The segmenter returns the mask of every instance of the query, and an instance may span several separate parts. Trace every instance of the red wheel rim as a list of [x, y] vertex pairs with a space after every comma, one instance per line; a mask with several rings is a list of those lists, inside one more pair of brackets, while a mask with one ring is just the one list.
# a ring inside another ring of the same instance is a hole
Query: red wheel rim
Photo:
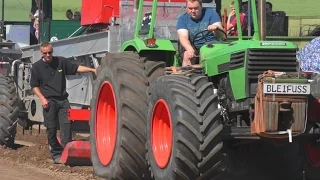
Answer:
[[169, 108], [167, 104], [164, 100], [160, 99], [156, 103], [153, 110], [152, 117], [151, 139], [153, 155], [157, 164], [159, 168], [165, 168], [167, 165], [171, 156], [172, 146], [172, 126], [170, 113]]
[[110, 82], [104, 82], [101, 87], [99, 91], [98, 98], [98, 102], [96, 108], [96, 115], [95, 124], [96, 122], [95, 130], [96, 146], [99, 159], [101, 163], [105, 166], [109, 164], [113, 156], [116, 141], [117, 125], [117, 117], [116, 102], [113, 88]]

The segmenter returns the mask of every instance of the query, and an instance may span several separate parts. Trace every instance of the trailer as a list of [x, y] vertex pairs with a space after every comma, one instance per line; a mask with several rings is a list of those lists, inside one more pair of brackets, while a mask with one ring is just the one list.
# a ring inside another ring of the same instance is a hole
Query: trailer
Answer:
[[[264, 29], [264, 15], [260, 14], [262, 21], [258, 22], [255, 0], [251, 1], [253, 16], [254, 33], [248, 40], [240, 35], [235, 40], [222, 39], [220, 44], [207, 44], [200, 49], [200, 67], [196, 67], [180, 72], [182, 50], [177, 40], [176, 25], [177, 19], [184, 11], [186, 4], [184, 0], [164, 0], [116, 1], [96, 0], [94, 4], [87, 0], [83, 0], [81, 25], [85, 30], [76, 36], [52, 41], [55, 56], [63, 56], [75, 63], [97, 68], [97, 74], [79, 74], [67, 77], [67, 90], [71, 107], [69, 111], [69, 118], [75, 131], [85, 131], [90, 134], [90, 141], [72, 141], [66, 147], [61, 158], [65, 164], [92, 164], [96, 175], [110, 179], [203, 179], [224, 176], [226, 172], [237, 171], [240, 167], [234, 163], [227, 163], [238, 161], [226, 151], [244, 142], [249, 145], [254, 141], [285, 139], [290, 142], [296, 141], [309, 148], [308, 153], [314, 167], [320, 166], [318, 158], [309, 154], [317, 154], [318, 149], [313, 149], [306, 142], [316, 143], [320, 133], [314, 129], [310, 131], [309, 127], [316, 127], [316, 122], [308, 119], [309, 100], [313, 100], [315, 108], [318, 102], [309, 90], [316, 85], [310, 76], [300, 72], [296, 57], [297, 46], [289, 41], [266, 40]], [[2, 59], [0, 65], [6, 66], [0, 80], [0, 108], [1, 112], [0, 123], [0, 142], [9, 146], [13, 144], [17, 124], [24, 126], [36, 123], [43, 123], [42, 107], [38, 98], [33, 93], [29, 86], [32, 64], [41, 59], [40, 44], [14, 49], [15, 42], [2, 42], [0, 52]], [[289, 87], [293, 85], [306, 88], [306, 92], [286, 94], [275, 93], [273, 88]], [[292, 172], [292, 176], [305, 176], [308, 168], [295, 166], [295, 170], [300, 168], [304, 171]], [[216, 9], [218, 5], [214, 1], [202, 3], [204, 7]], [[259, 7], [263, 12], [265, 0], [259, 0]], [[269, 60], [273, 60], [277, 65], [270, 65]]]

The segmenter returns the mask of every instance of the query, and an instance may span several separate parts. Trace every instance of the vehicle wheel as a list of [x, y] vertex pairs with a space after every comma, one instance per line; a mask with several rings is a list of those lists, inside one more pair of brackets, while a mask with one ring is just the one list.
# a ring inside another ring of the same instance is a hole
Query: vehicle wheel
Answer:
[[91, 157], [95, 174], [108, 179], [142, 179], [150, 177], [148, 173], [145, 157], [146, 152], [145, 148], [146, 138], [146, 112], [148, 107], [147, 100], [147, 89], [150, 83], [156, 78], [164, 74], [165, 62], [149, 61], [146, 57], [141, 57], [137, 54], [132, 52], [123, 52], [121, 53], [113, 54], [111, 62], [108, 65], [102, 66], [94, 85], [92, 101], [91, 102], [91, 116], [90, 125]]
[[221, 175], [220, 167], [223, 158], [220, 151], [223, 146], [221, 138], [221, 132], [224, 127], [220, 123], [220, 111], [217, 104], [217, 95], [213, 93], [213, 84], [204, 76], [194, 74], [189, 76], [171, 75], [163, 76], [159, 78], [151, 85], [150, 90], [147, 128], [147, 158], [152, 174], [155, 179], [171, 180], [172, 179], [197, 179], [200, 175], [204, 179], [215, 177], [216, 178]]
[[255, 143], [250, 141], [246, 142], [245, 140], [229, 140], [224, 142], [224, 148], [223, 152], [225, 157], [225, 162], [227, 165], [227, 170], [229, 175], [235, 177], [244, 176], [248, 175], [249, 171], [249, 169], [248, 165], [249, 161], [257, 155], [259, 150], [258, 148], [255, 148]]
[[101, 58], [100, 64], [97, 69], [97, 74], [99, 74], [101, 70], [102, 70], [104, 66], [108, 66], [112, 60], [114, 54], [108, 53], [107, 55]]
[[316, 143], [316, 139], [310, 139], [308, 142], [304, 143], [301, 144], [301, 156], [303, 164], [303, 168], [305, 175], [306, 180], [318, 180], [320, 177], [320, 148], [319, 144]]
[[250, 168], [249, 173], [255, 172], [256, 176], [257, 175], [255, 179], [258, 179], [263, 176], [266, 180], [273, 179], [281, 180], [282, 179], [298, 180], [302, 180], [302, 164], [301, 159], [299, 156], [299, 139], [295, 139], [293, 142], [289, 142], [285, 139], [272, 140], [267, 139], [261, 140], [261, 144], [260, 148], [261, 148], [259, 156], [252, 154], [256, 161], [253, 165], [259, 169]]
[[[5, 102], [11, 106], [13, 106], [18, 107], [19, 103], [18, 94], [17, 96], [16, 89], [13, 83], [10, 82], [10, 80], [5, 79], [0, 76], [0, 101], [1, 101]], [[5, 81], [9, 81], [8, 84], [6, 84], [7, 82]]]
[[18, 97], [16, 93], [16, 89], [13, 82], [12, 78], [3, 76], [0, 76], [0, 113], [1, 111], [0, 118], [0, 144], [12, 148], [14, 147], [14, 141], [16, 133], [16, 123], [18, 118], [19, 112], [19, 107], [18, 109], [19, 104]]
[[[300, 147], [300, 151], [303, 167], [304, 174], [306, 180], [319, 180], [320, 178], [320, 146], [319, 142], [320, 136], [316, 135], [318, 136], [311, 136], [306, 139], [303, 141], [301, 141]], [[313, 86], [313, 91], [312, 97], [309, 98], [308, 115], [306, 133], [314, 131], [316, 132], [319, 131], [320, 114], [319, 112], [320, 104], [318, 100], [319, 98], [319, 90], [315, 87], [317, 86]], [[318, 82], [319, 82], [319, 78], [320, 76], [316, 73], [316, 78], [312, 78], [314, 79]]]

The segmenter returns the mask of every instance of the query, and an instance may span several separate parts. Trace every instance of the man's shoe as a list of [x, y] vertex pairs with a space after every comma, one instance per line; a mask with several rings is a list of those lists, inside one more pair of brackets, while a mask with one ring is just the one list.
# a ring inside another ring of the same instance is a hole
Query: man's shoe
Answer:
[[52, 161], [54, 161], [54, 164], [62, 164], [61, 160], [60, 162], [60, 157], [59, 157], [57, 158], [56, 158]]
[[47, 163], [60, 164], [64, 164], [60, 161], [60, 157], [53, 159], [47, 159], [46, 161]]

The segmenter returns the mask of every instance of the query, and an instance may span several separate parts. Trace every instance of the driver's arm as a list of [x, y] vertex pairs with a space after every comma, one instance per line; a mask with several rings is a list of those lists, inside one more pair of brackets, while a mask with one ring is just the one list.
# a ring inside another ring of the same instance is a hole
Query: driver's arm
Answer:
[[183, 48], [187, 51], [193, 50], [193, 46], [192, 48], [191, 44], [189, 40], [189, 36], [188, 31], [187, 29], [178, 29], [177, 32], [179, 40]]
[[211, 25], [208, 26], [208, 30], [213, 30], [216, 36], [222, 36], [223, 34], [218, 31], [215, 30], [218, 29], [219, 29], [223, 31], [223, 28], [220, 17], [217, 12], [211, 9], [210, 8], [211, 13], [210, 20], [209, 24]]
[[222, 23], [220, 22], [216, 22], [210, 25], [214, 25], [217, 26], [219, 29], [223, 30]]
[[178, 38], [180, 42], [180, 43], [185, 50], [190, 52], [190, 54], [194, 53], [194, 50], [192, 46], [191, 45], [189, 38], [189, 33], [187, 25], [187, 21], [186, 16], [182, 15], [184, 16], [179, 17], [178, 21], [177, 22], [177, 32]]
[[[222, 23], [220, 22], [216, 22], [210, 25], [212, 26], [216, 26], [217, 28], [218, 29], [219, 29], [223, 31], [224, 31], [222, 25]], [[214, 32], [216, 36], [218, 36], [222, 37], [224, 34], [222, 32], [218, 31], [215, 29]]]

